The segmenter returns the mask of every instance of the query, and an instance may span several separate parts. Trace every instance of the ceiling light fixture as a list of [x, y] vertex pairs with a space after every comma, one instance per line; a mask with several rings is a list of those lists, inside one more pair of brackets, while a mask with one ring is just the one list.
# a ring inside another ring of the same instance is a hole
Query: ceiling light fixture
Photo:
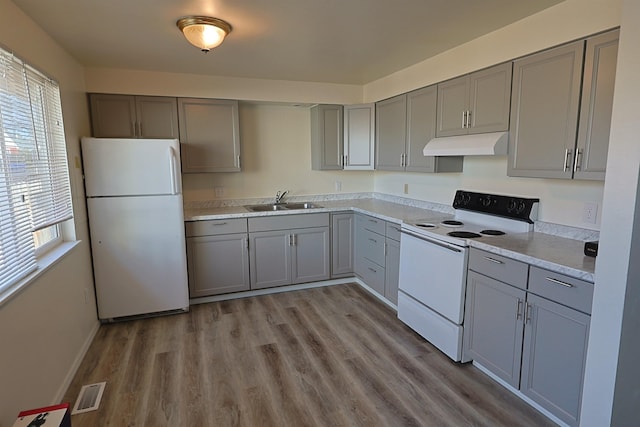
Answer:
[[176, 24], [190, 43], [198, 48], [205, 53], [221, 44], [226, 36], [231, 32], [232, 28], [230, 24], [220, 19], [211, 17], [201, 16], [188, 16], [179, 19]]

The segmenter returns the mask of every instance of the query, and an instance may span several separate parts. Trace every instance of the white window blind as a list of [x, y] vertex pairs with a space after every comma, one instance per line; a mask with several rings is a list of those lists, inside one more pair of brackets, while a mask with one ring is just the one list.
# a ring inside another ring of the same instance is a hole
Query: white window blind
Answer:
[[62, 222], [72, 217], [71, 197], [59, 90], [57, 84], [9, 53], [0, 48], [0, 293], [7, 288], [37, 268], [33, 235], [34, 231]]

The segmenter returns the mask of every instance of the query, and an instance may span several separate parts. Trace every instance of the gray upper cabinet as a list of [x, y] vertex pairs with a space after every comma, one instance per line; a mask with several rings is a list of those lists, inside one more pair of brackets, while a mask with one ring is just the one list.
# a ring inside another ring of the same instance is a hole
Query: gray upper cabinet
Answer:
[[556, 303], [528, 293], [527, 300], [527, 324], [525, 330], [522, 364], [521, 391], [527, 396], [549, 410], [569, 425], [575, 426], [579, 424], [579, 418], [590, 321], [590, 316]]
[[404, 94], [382, 101], [376, 103], [375, 137], [376, 141], [376, 170], [404, 171], [405, 143], [406, 139], [407, 103], [407, 95]]
[[94, 137], [117, 138], [179, 138], [177, 110], [177, 98], [167, 97], [99, 94], [90, 94], [92, 133]]
[[572, 178], [572, 161], [576, 138], [584, 42], [579, 41], [515, 61], [513, 80], [508, 176], [555, 178]]
[[354, 214], [350, 212], [346, 213], [331, 214], [332, 251], [332, 262], [331, 277], [335, 278], [348, 276], [352, 276], [354, 272]]
[[512, 63], [509, 62], [441, 83], [437, 84], [437, 136], [441, 137], [490, 132], [505, 131], [509, 130], [509, 117], [511, 94]]
[[312, 170], [339, 170], [343, 168], [343, 107], [340, 105], [317, 105], [311, 108], [311, 134]]
[[618, 48], [619, 30], [587, 38], [579, 127], [574, 166], [574, 178], [581, 179], [604, 180], [605, 175], [612, 109]]
[[431, 86], [376, 103], [376, 170], [420, 172], [461, 172], [463, 165], [463, 157], [425, 157], [422, 152], [425, 145], [435, 136], [436, 122], [437, 92], [436, 86]]
[[237, 172], [241, 170], [240, 161], [240, 146], [238, 102], [234, 100], [200, 99], [193, 98], [178, 98], [178, 114], [180, 126], [180, 133], [182, 168], [182, 173], [219, 172]]
[[375, 104], [360, 104], [344, 106], [344, 158], [343, 165], [345, 170], [373, 170], [375, 160], [374, 149], [375, 141], [374, 137], [375, 131]]

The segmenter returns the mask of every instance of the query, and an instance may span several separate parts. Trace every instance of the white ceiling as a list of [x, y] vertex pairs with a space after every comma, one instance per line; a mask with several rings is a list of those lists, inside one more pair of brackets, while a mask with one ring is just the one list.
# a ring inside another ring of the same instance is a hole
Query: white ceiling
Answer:
[[[268, 79], [363, 84], [394, 72], [558, 3], [563, 0], [248, 0], [13, 0], [16, 4], [85, 66], [145, 70]], [[205, 54], [189, 44], [176, 27], [175, 20], [186, 15], [206, 15], [220, 18], [230, 22], [234, 29], [221, 46]]]

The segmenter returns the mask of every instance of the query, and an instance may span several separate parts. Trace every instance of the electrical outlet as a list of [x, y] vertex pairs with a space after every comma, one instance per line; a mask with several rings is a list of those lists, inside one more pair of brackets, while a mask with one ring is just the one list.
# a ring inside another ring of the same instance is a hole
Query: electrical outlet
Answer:
[[409, 194], [409, 185], [410, 184], [406, 183], [405, 182], [403, 190], [404, 194]]
[[598, 204], [594, 202], [584, 202], [583, 208], [582, 221], [585, 223], [596, 224], [597, 218]]
[[335, 181], [335, 191], [337, 192], [341, 192], [342, 190], [342, 182], [340, 181]]
[[215, 186], [214, 189], [215, 198], [223, 198], [224, 196], [224, 187], [220, 186]]

